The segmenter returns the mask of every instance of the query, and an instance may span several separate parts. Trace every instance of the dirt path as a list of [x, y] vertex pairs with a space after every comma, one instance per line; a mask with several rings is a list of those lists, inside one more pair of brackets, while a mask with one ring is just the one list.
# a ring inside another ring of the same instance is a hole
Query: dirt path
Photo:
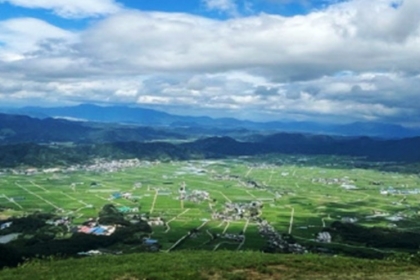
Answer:
[[248, 218], [245, 224], [243, 230], [244, 235], [249, 225], [250, 220]]
[[154, 197], [150, 211], [150, 213], [152, 213], [154, 209], [158, 194], [158, 190], [155, 190], [155, 194]]
[[[176, 242], [167, 250], [164, 252], [169, 252], [178, 246], [182, 241], [186, 239], [191, 235], [190, 232], [188, 233], [182, 237]], [[198, 227], [197, 230], [201, 229], [204, 225], [208, 223], [208, 221], [206, 221]]]
[[246, 238], [245, 234], [248, 227], [249, 223], [250, 220], [248, 218], [244, 226], [243, 230], [244, 238], [240, 244], [238, 246], [236, 250], [237, 250], [237, 251], [241, 249], [245, 242]]
[[248, 177], [253, 169], [253, 167], [250, 167], [245, 176], [246, 177]]
[[50, 191], [39, 185], [32, 181], [29, 181], [30, 183], [36, 187], [45, 191], [46, 192], [50, 192]]
[[110, 199], [107, 199], [98, 195], [94, 195], [97, 197], [101, 199], [109, 202], [110, 203], [115, 204], [120, 206], [124, 206], [123, 205], [117, 202], [113, 201], [112, 200], [112, 203]]
[[291, 215], [290, 220], [288, 233], [291, 234], [292, 232], [293, 223], [294, 215], [294, 209], [295, 208], [291, 207], [292, 211], [291, 209]]
[[222, 241], [224, 242], [219, 243], [216, 245], [215, 246], [213, 250], [214, 251], [216, 251], [221, 245], [226, 244], [238, 244], [236, 243], [226, 241]]
[[38, 198], [43, 201], [52, 206], [56, 209], [62, 211], [63, 209], [54, 204], [49, 201], [45, 199], [39, 195], [29, 190], [16, 182], [15, 181], [15, 185], [24, 190], [30, 194], [37, 197]]
[[67, 194], [63, 192], [61, 193], [63, 194], [69, 198], [78, 202], [81, 204], [83, 204], [85, 207], [92, 206], [88, 204], [81, 200], [78, 200], [78, 199]]
[[232, 202], [223, 192], [219, 191], [219, 192], [230, 204]]
[[3, 195], [4, 199], [5, 198], [10, 202], [16, 205], [21, 209], [22, 209], [24, 208], [13, 199], [8, 197], [9, 196]]
[[171, 219], [166, 223], [167, 227], [166, 231], [165, 232], [165, 233], [169, 232], [170, 229], [169, 224], [171, 222], [178, 218], [189, 211], [191, 209], [189, 208], [187, 209], [181, 213]]
[[246, 190], [247, 193], [254, 198], [257, 199], [257, 197], [248, 190]]
[[229, 223], [228, 221], [222, 233], [223, 234], [225, 234], [227, 230], [230, 225], [230, 221]]

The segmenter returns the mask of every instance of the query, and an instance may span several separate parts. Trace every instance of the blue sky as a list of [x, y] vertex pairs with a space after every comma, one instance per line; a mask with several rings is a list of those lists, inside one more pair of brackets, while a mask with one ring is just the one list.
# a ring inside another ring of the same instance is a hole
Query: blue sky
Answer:
[[[317, 9], [323, 9], [333, 2], [330, 0], [317, 0], [313, 1], [297, 0], [255, 0], [253, 1], [233, 1], [238, 10], [239, 15], [251, 15], [260, 13], [279, 14], [277, 15], [290, 16], [303, 15]], [[225, 11], [216, 9], [210, 9], [204, 0], [182, 0], [178, 1], [158, 0], [121, 0], [117, 2], [127, 8], [143, 11], [159, 11], [164, 12], [187, 13], [223, 20], [231, 18], [232, 15]], [[7, 0], [0, 4], [0, 20], [21, 17], [30, 17], [41, 18], [61, 27], [75, 29], [83, 29], [90, 21], [85, 18], [73, 19], [67, 19], [56, 15], [51, 9], [37, 8], [28, 8], [10, 4]]]
[[196, 115], [206, 114], [216, 117], [233, 117], [258, 120], [316, 120], [322, 122], [337, 122], [370, 121], [420, 126], [420, 103], [412, 101], [419, 99], [420, 77], [420, 17], [420, 1], [408, 0], [319, 0], [315, 1], [303, 0], [123, 0], [0, 0], [0, 103], [9, 106], [38, 105], [42, 106], [73, 105], [86, 102], [109, 105], [120, 104], [164, 109], [169, 112]]

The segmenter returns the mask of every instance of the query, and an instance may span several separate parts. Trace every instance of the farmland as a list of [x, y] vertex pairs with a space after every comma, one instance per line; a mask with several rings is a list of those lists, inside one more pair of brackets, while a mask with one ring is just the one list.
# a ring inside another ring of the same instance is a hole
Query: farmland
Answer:
[[[379, 171], [380, 168], [357, 168], [352, 165], [354, 158], [269, 155], [258, 157], [243, 157], [227, 159], [162, 162], [141, 162], [138, 166], [109, 171], [105, 170], [78, 169], [70, 172], [58, 169], [47, 173], [40, 170], [17, 174], [4, 171], [0, 177], [0, 205], [6, 210], [0, 212], [2, 216], [27, 214], [37, 211], [52, 213], [63, 216], [73, 216], [73, 224], [80, 224], [90, 218], [95, 217], [106, 203], [136, 211], [129, 214], [146, 213], [151, 217], [159, 217], [166, 222], [165, 226], [152, 226], [151, 238], [158, 240], [163, 252], [188, 249], [211, 250], [261, 250], [267, 242], [260, 234], [257, 221], [248, 217], [237, 219], [216, 219], [213, 214], [224, 212], [226, 203], [246, 205], [256, 202], [263, 203], [257, 218], [264, 219], [279, 232], [290, 234], [300, 242], [307, 243], [314, 239], [317, 233], [330, 226], [332, 222], [349, 220], [363, 226], [371, 227], [394, 228], [400, 231], [414, 231], [420, 228], [418, 220], [420, 179], [416, 174]], [[180, 199], [180, 186], [185, 186], [186, 193], [201, 191], [208, 193], [209, 198], [201, 200]], [[229, 234], [238, 235], [242, 233], [245, 238], [241, 241], [213, 237]], [[112, 197], [116, 193], [130, 193], [131, 199]], [[365, 246], [356, 242], [347, 246]], [[197, 228], [192, 236], [188, 233]], [[343, 241], [333, 239], [337, 244]]]

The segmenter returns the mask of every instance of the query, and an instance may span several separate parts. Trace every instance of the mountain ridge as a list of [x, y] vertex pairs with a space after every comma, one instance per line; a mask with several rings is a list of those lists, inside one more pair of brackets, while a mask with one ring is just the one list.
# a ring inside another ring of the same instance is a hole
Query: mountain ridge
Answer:
[[277, 121], [259, 122], [247, 120], [241, 120], [233, 118], [214, 118], [206, 116], [195, 116], [175, 115], [157, 110], [138, 107], [120, 106], [100, 106], [92, 104], [81, 104], [76, 106], [58, 107], [25, 107], [17, 109], [7, 109], [0, 110], [7, 113], [21, 114], [39, 118], [55, 117], [70, 118], [89, 121], [111, 123], [122, 123], [146, 126], [160, 126], [164, 127], [201, 129], [205, 128], [230, 129], [245, 129], [259, 131], [278, 131], [336, 135], [349, 136], [365, 136], [387, 138], [402, 138], [420, 136], [420, 129], [409, 128], [394, 124], [379, 123], [373, 122], [357, 122], [346, 124], [328, 124], [312, 122], [303, 122]]

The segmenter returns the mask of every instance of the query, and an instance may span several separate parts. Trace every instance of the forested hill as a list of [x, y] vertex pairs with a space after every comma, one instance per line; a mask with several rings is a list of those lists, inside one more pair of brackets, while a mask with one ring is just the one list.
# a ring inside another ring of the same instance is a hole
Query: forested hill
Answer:
[[126, 141], [146, 141], [164, 139], [184, 139], [185, 136], [170, 130], [159, 129], [148, 127], [121, 125], [74, 121], [62, 119], [45, 118], [45, 119], [32, 118], [27, 116], [19, 115], [0, 114], [0, 144], [35, 143], [65, 142], [88, 143], [96, 143]]
[[258, 141], [251, 142], [240, 142], [228, 137], [212, 137], [181, 145], [184, 147], [202, 152], [208, 155], [219, 156], [229, 156], [252, 155], [271, 153], [296, 154], [321, 155], [342, 155], [367, 157], [368, 159], [382, 161], [404, 161], [415, 162], [420, 161], [420, 137], [410, 138], [395, 140], [386, 140], [363, 137], [354, 138], [338, 137], [334, 137], [322, 135], [313, 135], [281, 133], [262, 137]]
[[420, 137], [397, 140], [382, 140], [367, 138], [336, 138], [328, 136], [318, 136], [295, 134], [287, 134], [283, 133], [265, 137], [258, 141], [252, 142], [241, 142], [228, 137], [212, 137], [186, 143], [176, 144], [161, 142], [143, 143], [134, 141], [91, 144], [67, 145], [52, 144], [48, 145], [43, 145], [28, 143], [5, 145], [0, 145], [0, 167], [30, 166], [50, 166], [85, 163], [97, 158], [120, 159], [135, 158], [151, 160], [180, 160], [210, 158], [219, 158], [229, 156], [237, 156], [267, 154], [272, 153], [310, 155], [337, 155], [366, 157], [367, 160], [381, 161], [420, 162]]

